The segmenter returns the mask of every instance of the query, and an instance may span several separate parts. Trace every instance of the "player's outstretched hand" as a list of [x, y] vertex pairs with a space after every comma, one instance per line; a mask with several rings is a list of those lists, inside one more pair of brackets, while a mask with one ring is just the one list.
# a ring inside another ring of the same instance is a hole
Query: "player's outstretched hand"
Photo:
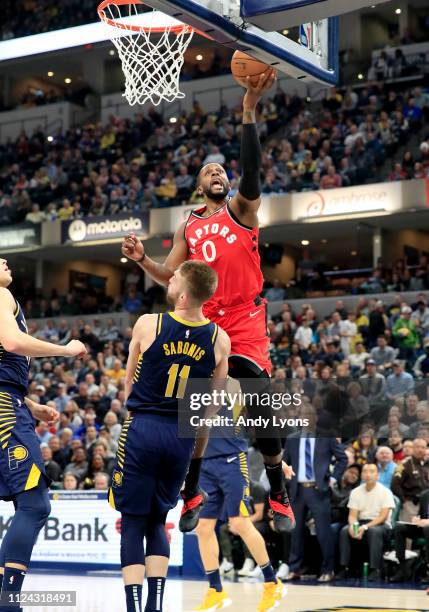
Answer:
[[145, 252], [143, 242], [137, 238], [135, 234], [128, 234], [124, 239], [122, 245], [122, 254], [129, 259], [135, 261], [140, 261], [143, 257]]
[[85, 345], [81, 342], [77, 340], [72, 340], [64, 347], [65, 351], [64, 356], [69, 357], [77, 357], [85, 355], [87, 352]]
[[31, 409], [32, 414], [35, 419], [46, 422], [49, 426], [53, 426], [59, 419], [60, 415], [58, 411], [54, 408], [46, 405], [38, 404], [34, 404]]
[[244, 108], [255, 107], [264, 93], [270, 90], [277, 78], [277, 71], [274, 69], [269, 69], [260, 75], [257, 83], [253, 85], [250, 77], [240, 80], [243, 85], [247, 90], [244, 99], [243, 104]]

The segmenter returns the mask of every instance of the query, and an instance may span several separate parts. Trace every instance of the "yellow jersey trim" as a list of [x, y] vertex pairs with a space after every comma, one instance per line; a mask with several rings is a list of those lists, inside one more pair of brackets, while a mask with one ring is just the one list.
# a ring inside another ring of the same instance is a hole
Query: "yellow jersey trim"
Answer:
[[161, 313], [159, 314], [158, 315], [157, 333], [157, 336], [160, 335], [162, 324], [162, 320], [163, 314]]
[[25, 491], [35, 488], [38, 485], [41, 474], [41, 472], [37, 465], [33, 463], [25, 487]]
[[180, 323], [187, 326], [192, 327], [200, 327], [208, 324], [210, 322], [209, 318], [202, 321], [189, 321], [182, 318], [176, 314], [172, 312], [167, 313], [175, 320]]

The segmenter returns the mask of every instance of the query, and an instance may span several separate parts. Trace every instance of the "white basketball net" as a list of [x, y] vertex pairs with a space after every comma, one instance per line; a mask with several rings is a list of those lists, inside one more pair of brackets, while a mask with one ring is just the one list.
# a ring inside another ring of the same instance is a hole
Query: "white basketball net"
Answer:
[[171, 102], [186, 96], [179, 88], [180, 73], [184, 62], [184, 54], [192, 38], [194, 30], [190, 27], [157, 11], [142, 12], [144, 5], [138, 0], [132, 0], [128, 3], [115, 4], [115, 0], [109, 3], [103, 2], [98, 9], [99, 16], [109, 30], [109, 35], [118, 52], [125, 77], [125, 91], [123, 95], [131, 105], [138, 104], [142, 105], [150, 100], [157, 107], [162, 101]]

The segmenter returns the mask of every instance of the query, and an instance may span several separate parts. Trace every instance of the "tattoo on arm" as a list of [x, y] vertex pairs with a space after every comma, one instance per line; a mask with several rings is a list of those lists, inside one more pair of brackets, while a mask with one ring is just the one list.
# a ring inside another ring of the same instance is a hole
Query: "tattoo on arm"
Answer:
[[243, 112], [243, 124], [256, 123], [256, 116], [255, 109], [246, 110], [246, 108]]

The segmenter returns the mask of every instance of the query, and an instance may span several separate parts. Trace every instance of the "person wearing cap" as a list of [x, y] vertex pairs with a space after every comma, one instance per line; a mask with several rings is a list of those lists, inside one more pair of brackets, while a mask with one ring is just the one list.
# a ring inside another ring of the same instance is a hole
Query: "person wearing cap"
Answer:
[[425, 378], [429, 376], [429, 336], [424, 341], [423, 345], [425, 353], [419, 357], [415, 363], [413, 370], [414, 374], [417, 378]]
[[404, 370], [403, 362], [400, 360], [395, 360], [393, 363], [393, 373], [388, 376], [386, 380], [386, 395], [389, 400], [395, 400], [406, 396], [414, 392], [415, 382], [413, 376]]
[[400, 316], [395, 323], [392, 330], [392, 334], [396, 341], [399, 348], [399, 358], [407, 361], [407, 365], [411, 368], [414, 364], [415, 360], [415, 354], [420, 345], [420, 340], [415, 323], [411, 319], [412, 310], [409, 306], [402, 307]]
[[363, 395], [367, 398], [372, 409], [375, 405], [384, 404], [386, 389], [386, 380], [383, 374], [377, 372], [376, 363], [374, 359], [370, 358], [365, 361], [365, 372], [359, 379]]

